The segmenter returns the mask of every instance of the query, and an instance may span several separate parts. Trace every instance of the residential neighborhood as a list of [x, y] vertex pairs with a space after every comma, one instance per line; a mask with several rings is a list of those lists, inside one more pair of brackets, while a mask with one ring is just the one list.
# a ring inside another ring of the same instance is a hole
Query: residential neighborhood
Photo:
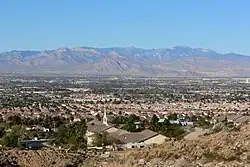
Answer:
[[153, 147], [160, 147], [170, 142], [186, 141], [187, 142], [200, 140], [207, 136], [226, 131], [236, 130], [243, 126], [248, 125], [250, 121], [250, 90], [247, 82], [243, 82], [241, 78], [230, 79], [226, 78], [207, 78], [200, 79], [194, 78], [190, 79], [184, 78], [154, 78], [98, 77], [66, 77], [37, 77], [5, 76], [0, 82], [0, 142], [1, 149], [17, 149], [31, 152], [37, 150], [51, 150], [68, 154], [76, 154], [101, 157], [108, 157], [131, 150], [142, 150]]

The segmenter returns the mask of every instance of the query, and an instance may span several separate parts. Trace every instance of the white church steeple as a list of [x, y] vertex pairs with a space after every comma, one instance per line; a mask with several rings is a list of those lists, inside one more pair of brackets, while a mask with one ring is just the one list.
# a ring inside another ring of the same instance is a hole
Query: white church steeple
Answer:
[[103, 121], [103, 125], [104, 123], [107, 127], [108, 125], [108, 120], [105, 106], [104, 107]]

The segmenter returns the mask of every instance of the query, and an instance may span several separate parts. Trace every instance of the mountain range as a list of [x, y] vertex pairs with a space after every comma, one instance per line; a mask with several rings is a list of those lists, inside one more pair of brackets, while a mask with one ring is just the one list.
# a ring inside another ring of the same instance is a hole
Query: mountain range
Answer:
[[145, 49], [133, 47], [122, 47], [100, 48], [89, 47], [69, 48], [59, 48], [54, 50], [34, 51], [19, 51], [15, 50], [8, 52], [0, 53], [0, 72], [6, 72], [49, 73], [53, 72], [62, 73], [66, 73], [88, 75], [130, 75], [153, 76], [233, 76], [249, 76], [250, 68], [250, 56], [233, 53], [222, 54], [210, 49], [197, 48], [193, 48], [186, 46], [176, 46], [172, 48], [152, 49]]

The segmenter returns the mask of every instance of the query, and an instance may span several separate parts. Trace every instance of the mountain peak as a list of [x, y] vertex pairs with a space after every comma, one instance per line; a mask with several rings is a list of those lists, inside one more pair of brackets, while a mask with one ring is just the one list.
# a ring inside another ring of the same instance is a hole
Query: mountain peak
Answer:
[[65, 47], [61, 47], [56, 50], [59, 52], [65, 52], [71, 50], [69, 48]]
[[179, 45], [172, 47], [172, 49], [193, 49], [191, 47], [183, 45]]
[[[71, 48], [63, 47], [54, 50], [44, 51], [21, 51], [13, 50], [13, 51], [0, 54], [0, 71], [11, 72], [26, 71], [35, 71], [39, 72], [43, 71], [68, 72], [78, 72], [92, 74], [90, 73], [99, 74], [118, 74], [125, 73], [130, 75], [135, 74], [140, 75], [181, 76], [185, 75], [214, 76], [235, 76], [250, 75], [250, 57], [238, 54], [220, 54], [210, 49], [198, 48], [192, 48], [188, 46], [182, 46], [178, 45], [170, 49], [166, 48], [158, 49], [148, 49], [136, 48], [135, 46], [103, 48], [87, 47], [88, 46]], [[114, 70], [119, 68], [119, 71]]]
[[210, 49], [203, 48], [199, 48], [197, 49], [203, 52], [216, 52], [214, 50]]

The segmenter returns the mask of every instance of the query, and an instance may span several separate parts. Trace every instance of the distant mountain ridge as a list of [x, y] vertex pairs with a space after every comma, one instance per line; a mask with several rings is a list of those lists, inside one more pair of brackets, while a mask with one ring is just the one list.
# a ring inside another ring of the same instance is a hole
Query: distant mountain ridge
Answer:
[[172, 48], [150, 49], [145, 49], [133, 47], [120, 47], [102, 48], [88, 47], [73, 48], [59, 48], [54, 50], [36, 51], [19, 51], [15, 50], [10, 52], [0, 53], [0, 70], [4, 72], [30, 72], [34, 73], [39, 72], [58, 72], [63, 73], [65, 72], [74, 74], [75, 73], [86, 75], [133, 75], [156, 76], [249, 76], [250, 68], [250, 56], [242, 55], [234, 53], [222, 54], [209, 49], [199, 48], [193, 48], [185, 46], [177, 46]]

